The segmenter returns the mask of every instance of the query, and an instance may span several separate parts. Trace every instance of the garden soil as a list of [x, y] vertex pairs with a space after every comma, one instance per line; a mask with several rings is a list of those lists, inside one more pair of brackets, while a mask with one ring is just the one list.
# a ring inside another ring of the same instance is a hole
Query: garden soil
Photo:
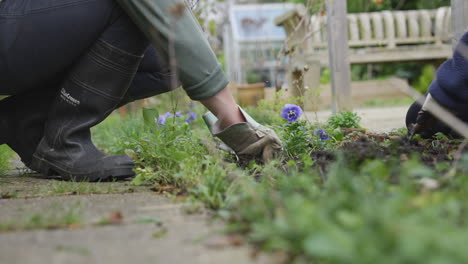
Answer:
[[396, 136], [391, 136], [384, 134], [378, 134], [366, 133], [363, 131], [357, 131], [349, 130], [345, 133], [356, 133], [356, 136], [351, 136], [350, 140], [342, 142], [335, 152], [321, 151], [312, 152], [311, 156], [322, 169], [326, 169], [327, 166], [337, 159], [338, 155], [342, 155], [345, 160], [351, 164], [358, 166], [369, 160], [382, 160], [386, 162], [393, 162], [406, 161], [416, 154], [419, 159], [426, 165], [430, 167], [434, 167], [443, 162], [451, 163], [454, 159], [454, 155], [458, 152], [464, 152], [468, 151], [467, 145], [461, 150], [460, 140], [451, 140], [447, 139], [430, 141], [410, 139], [406, 137]]

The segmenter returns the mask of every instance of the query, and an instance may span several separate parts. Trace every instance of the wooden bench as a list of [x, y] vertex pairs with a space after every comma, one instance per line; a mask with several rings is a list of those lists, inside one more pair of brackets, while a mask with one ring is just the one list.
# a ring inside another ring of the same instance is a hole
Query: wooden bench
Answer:
[[[452, 52], [451, 10], [448, 6], [432, 10], [387, 11], [364, 13], [347, 14], [348, 34], [349, 62], [353, 64], [430, 60], [451, 58]], [[307, 88], [313, 89], [319, 86], [321, 68], [329, 66], [327, 16], [316, 15], [308, 16], [304, 6], [298, 5], [296, 9], [290, 11], [275, 19], [276, 24], [284, 27], [288, 38], [286, 44], [289, 55], [290, 86], [293, 95], [303, 95]]]

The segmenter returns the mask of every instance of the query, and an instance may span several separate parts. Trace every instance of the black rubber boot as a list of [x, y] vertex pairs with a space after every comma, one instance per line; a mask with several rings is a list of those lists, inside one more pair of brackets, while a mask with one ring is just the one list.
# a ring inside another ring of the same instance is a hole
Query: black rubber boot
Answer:
[[[9, 129], [9, 125], [6, 119], [2, 116], [0, 118], [0, 145], [7, 144], [8, 142], [9, 134], [10, 136], [9, 132], [8, 127]], [[3, 114], [2, 110], [0, 110], [0, 114]]]
[[[44, 126], [51, 106], [60, 87], [63, 81], [60, 81], [62, 77], [58, 77], [53, 80], [36, 89], [0, 100], [0, 145], [6, 144], [18, 154], [25, 165], [30, 169], [35, 170], [31, 165], [32, 156], [43, 135]], [[146, 52], [131, 86], [122, 100], [116, 108], [118, 108], [128, 103], [145, 98], [161, 94], [170, 91], [170, 75], [167, 71], [166, 63], [163, 62], [154, 48], [149, 48]], [[66, 74], [59, 74], [59, 76], [63, 76]]]
[[96, 181], [128, 177], [134, 175], [133, 169], [134, 165], [133, 160], [127, 156], [110, 156], [97, 149], [91, 140], [90, 128], [105, 119], [114, 109], [121, 100], [129, 86], [133, 78], [142, 57], [129, 54], [99, 39], [94, 46], [85, 54], [71, 71], [68, 78], [64, 83], [50, 110], [44, 131], [44, 136], [40, 142], [33, 156], [32, 167], [44, 174], [49, 175], [57, 172], [64, 180], [89, 181]]

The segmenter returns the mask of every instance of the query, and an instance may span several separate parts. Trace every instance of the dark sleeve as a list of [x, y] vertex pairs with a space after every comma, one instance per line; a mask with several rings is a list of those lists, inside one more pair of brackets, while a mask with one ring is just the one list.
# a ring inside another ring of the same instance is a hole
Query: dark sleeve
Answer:
[[429, 87], [429, 91], [435, 100], [441, 104], [451, 109], [463, 112], [468, 111], [468, 32], [466, 32], [457, 46], [452, 58], [443, 63], [437, 71], [436, 78]]

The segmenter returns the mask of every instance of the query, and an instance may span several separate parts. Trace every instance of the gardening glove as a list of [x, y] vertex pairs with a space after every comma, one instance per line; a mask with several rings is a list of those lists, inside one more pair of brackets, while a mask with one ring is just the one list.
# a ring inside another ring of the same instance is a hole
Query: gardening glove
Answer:
[[440, 105], [429, 93], [426, 98], [425, 101], [417, 115], [416, 121], [413, 125], [408, 132], [411, 139], [415, 134], [420, 134], [424, 138], [431, 138], [435, 133], [440, 132], [446, 134], [452, 131], [441, 121], [428, 111], [431, 104], [436, 104]]
[[247, 122], [235, 124], [223, 130], [220, 129], [218, 119], [210, 111], [202, 116], [212, 135], [220, 139], [224, 144], [219, 145], [219, 148], [226, 150], [231, 150], [240, 156], [251, 157], [260, 157], [265, 162], [274, 158], [274, 156], [280, 152], [282, 148], [282, 143], [274, 131], [258, 123], [240, 107], [239, 108]]
[[414, 123], [412, 128], [409, 131], [409, 135], [411, 139], [415, 134], [424, 134], [424, 131], [426, 131], [434, 125], [437, 121], [437, 119], [428, 111], [427, 110], [427, 106], [434, 100], [431, 95], [432, 94], [428, 94], [425, 100], [425, 101], [417, 115], [416, 119], [416, 123]]

